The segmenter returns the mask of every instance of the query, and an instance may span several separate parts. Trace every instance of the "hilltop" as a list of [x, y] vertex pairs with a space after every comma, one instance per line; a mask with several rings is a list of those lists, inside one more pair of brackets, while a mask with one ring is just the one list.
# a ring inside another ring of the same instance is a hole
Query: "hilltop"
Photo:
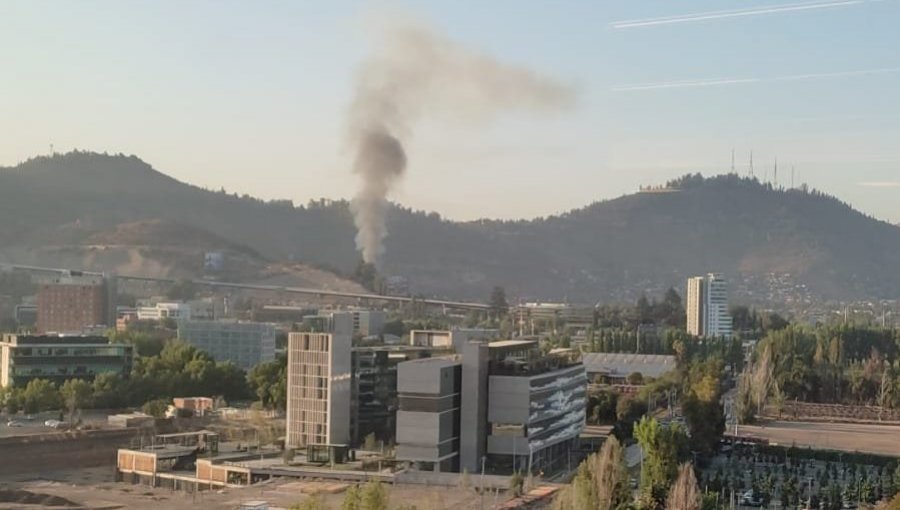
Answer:
[[[525, 299], [566, 299], [574, 301], [632, 299], [642, 292], [660, 292], [668, 286], [683, 286], [685, 277], [711, 270], [723, 272], [736, 282], [735, 291], [743, 300], [765, 302], [780, 298], [770, 295], [773, 280], [818, 297], [832, 300], [891, 297], [900, 291], [900, 233], [899, 227], [869, 217], [832, 197], [804, 189], [781, 190], [754, 180], [727, 175], [715, 177], [686, 176], [654, 192], [644, 192], [602, 201], [559, 215], [535, 220], [452, 222], [437, 215], [394, 206], [389, 214], [384, 273], [405, 276], [416, 293], [483, 300], [493, 285], [505, 285], [510, 295]], [[170, 249], [174, 245], [206, 250], [218, 247], [254, 263], [301, 262], [348, 275], [358, 262], [352, 218], [345, 201], [318, 201], [297, 207], [289, 201], [268, 201], [195, 187], [168, 177], [136, 157], [78, 152], [33, 159], [0, 172], [0, 261], [35, 262], [35, 254], [52, 247], [127, 245]]]

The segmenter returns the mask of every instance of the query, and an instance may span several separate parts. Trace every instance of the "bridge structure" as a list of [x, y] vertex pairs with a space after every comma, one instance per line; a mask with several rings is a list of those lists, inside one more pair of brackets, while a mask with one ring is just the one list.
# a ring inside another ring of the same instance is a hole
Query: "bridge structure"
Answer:
[[[483, 303], [405, 296], [395, 296], [365, 293], [340, 291], [302, 287], [268, 285], [247, 283], [226, 282], [202, 279], [188, 280], [194, 285], [216, 289], [225, 289], [246, 290], [307, 295], [321, 297], [333, 297], [372, 301], [403, 303], [415, 303], [442, 307], [446, 309], [475, 310], [490, 310], [489, 305]], [[0, 270], [7, 271], [25, 271], [33, 273], [55, 274], [77, 276], [103, 276], [105, 273], [17, 264], [0, 262]], [[177, 283], [177, 279], [129, 275], [115, 273], [116, 279], [155, 283], [170, 284]]]

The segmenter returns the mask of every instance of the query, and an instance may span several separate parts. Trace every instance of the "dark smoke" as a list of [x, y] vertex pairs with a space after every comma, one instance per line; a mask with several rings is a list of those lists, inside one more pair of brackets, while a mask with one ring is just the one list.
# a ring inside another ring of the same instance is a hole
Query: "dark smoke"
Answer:
[[405, 172], [407, 161], [404, 143], [408, 141], [413, 125], [425, 115], [471, 123], [484, 123], [502, 113], [518, 110], [555, 111], [572, 103], [574, 95], [571, 89], [523, 68], [508, 65], [461, 48], [420, 26], [394, 27], [385, 31], [376, 50], [364, 63], [359, 74], [349, 122], [349, 137], [355, 152], [353, 171], [361, 177], [361, 186], [352, 203], [357, 232], [356, 243], [366, 263], [377, 263], [384, 250], [383, 241], [387, 234], [385, 219], [388, 206], [387, 197], [393, 185]]

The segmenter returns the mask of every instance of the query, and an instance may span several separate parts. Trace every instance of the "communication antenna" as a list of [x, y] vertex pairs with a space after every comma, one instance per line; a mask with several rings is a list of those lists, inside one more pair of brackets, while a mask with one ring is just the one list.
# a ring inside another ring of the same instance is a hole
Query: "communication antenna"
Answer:
[[792, 164], [791, 181], [791, 187], [793, 190], [795, 183], [795, 170], [793, 165]]
[[774, 183], [777, 188], [778, 182], [778, 164], [777, 157], [775, 158], [774, 167]]
[[755, 175], [754, 174], [753, 155], [753, 151], [751, 149], [749, 159], [749, 168], [750, 176], [752, 179]]
[[50, 154], [53, 155], [55, 154], [54, 148], [54, 144], [52, 143], [50, 143]]
[[731, 173], [734, 174], [735, 172], [735, 152], [734, 148], [732, 148], [731, 155]]

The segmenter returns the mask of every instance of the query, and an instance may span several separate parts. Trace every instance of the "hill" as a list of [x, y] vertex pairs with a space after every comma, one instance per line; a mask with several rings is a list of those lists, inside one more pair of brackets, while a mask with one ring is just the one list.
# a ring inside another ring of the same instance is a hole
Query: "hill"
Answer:
[[[634, 298], [642, 292], [660, 292], [669, 286], [683, 286], [686, 276], [715, 270], [732, 278], [739, 299], [761, 303], [819, 298], [835, 300], [892, 297], [900, 291], [900, 275], [892, 270], [900, 264], [900, 228], [872, 218], [831, 197], [803, 189], [782, 190], [753, 180], [726, 175], [710, 178], [687, 176], [655, 192], [644, 192], [595, 203], [558, 216], [526, 221], [451, 222], [436, 214], [394, 207], [388, 217], [389, 234], [383, 273], [407, 277], [415, 293], [483, 300], [493, 285], [505, 285], [510, 295], [521, 299], [566, 299], [575, 301]], [[0, 168], [0, 261], [33, 262], [33, 253], [52, 247], [151, 243], [156, 248], [187, 243], [206, 249], [217, 247], [254, 260], [302, 262], [348, 274], [359, 260], [353, 244], [354, 228], [346, 202], [318, 201], [302, 206], [207, 190], [171, 179], [133, 156], [74, 153], [32, 159], [12, 168]]]

